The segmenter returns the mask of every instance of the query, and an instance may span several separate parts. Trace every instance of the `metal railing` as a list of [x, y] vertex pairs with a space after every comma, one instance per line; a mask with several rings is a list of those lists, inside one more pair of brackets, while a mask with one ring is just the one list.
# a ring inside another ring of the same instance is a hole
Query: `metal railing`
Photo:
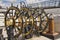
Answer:
[[29, 4], [28, 3], [27, 7], [59, 7], [60, 5], [60, 1], [58, 0], [52, 0], [48, 1], [45, 1], [37, 3]]

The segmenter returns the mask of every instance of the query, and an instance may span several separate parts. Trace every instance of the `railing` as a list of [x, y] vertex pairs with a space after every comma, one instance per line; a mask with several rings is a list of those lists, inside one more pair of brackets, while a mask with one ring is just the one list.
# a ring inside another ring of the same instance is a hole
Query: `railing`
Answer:
[[28, 4], [27, 7], [30, 7], [28, 6], [33, 7], [59, 7], [60, 5], [60, 1], [56, 0], [52, 1], [52, 0], [51, 1], [47, 1], [36, 3], [32, 4]]

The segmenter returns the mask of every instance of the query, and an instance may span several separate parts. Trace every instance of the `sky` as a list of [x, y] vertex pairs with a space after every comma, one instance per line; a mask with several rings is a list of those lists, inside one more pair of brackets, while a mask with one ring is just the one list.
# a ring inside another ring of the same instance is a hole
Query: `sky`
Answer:
[[26, 0], [0, 0], [0, 6], [6, 7], [4, 6], [10, 6], [11, 3], [14, 3], [16, 6], [19, 2], [24, 1]]
[[0, 0], [0, 6], [1, 6], [5, 7], [10, 6], [11, 3], [14, 3], [15, 7], [17, 4], [20, 4], [18, 3], [23, 1], [27, 3], [28, 4], [33, 2], [33, 3], [41, 1], [46, 1], [44, 0], [29, 0], [31, 1], [27, 0]]

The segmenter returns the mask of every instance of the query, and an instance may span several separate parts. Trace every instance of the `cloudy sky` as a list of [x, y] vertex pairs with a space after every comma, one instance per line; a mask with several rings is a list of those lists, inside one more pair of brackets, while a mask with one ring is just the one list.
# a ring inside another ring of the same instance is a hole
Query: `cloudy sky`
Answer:
[[5, 6], [10, 6], [11, 3], [15, 3], [13, 4], [16, 5], [20, 2], [23, 1], [29, 3], [27, 4], [34, 2], [44, 1], [46, 0], [0, 0], [0, 6], [7, 7]]

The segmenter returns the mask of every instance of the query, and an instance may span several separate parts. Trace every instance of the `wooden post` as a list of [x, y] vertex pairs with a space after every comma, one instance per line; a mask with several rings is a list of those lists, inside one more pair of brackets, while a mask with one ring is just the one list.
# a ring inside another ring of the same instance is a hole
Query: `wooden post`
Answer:
[[49, 33], [53, 34], [54, 32], [54, 19], [50, 18], [48, 21], [49, 27]]
[[49, 29], [48, 33], [52, 35], [56, 35], [59, 34], [55, 32], [54, 29], [54, 18], [53, 17], [48, 19]]
[[47, 29], [49, 29], [47, 33], [43, 33], [40, 35], [42, 35], [53, 40], [60, 37], [60, 34], [54, 31], [54, 18], [50, 17], [48, 20], [49, 28]]

